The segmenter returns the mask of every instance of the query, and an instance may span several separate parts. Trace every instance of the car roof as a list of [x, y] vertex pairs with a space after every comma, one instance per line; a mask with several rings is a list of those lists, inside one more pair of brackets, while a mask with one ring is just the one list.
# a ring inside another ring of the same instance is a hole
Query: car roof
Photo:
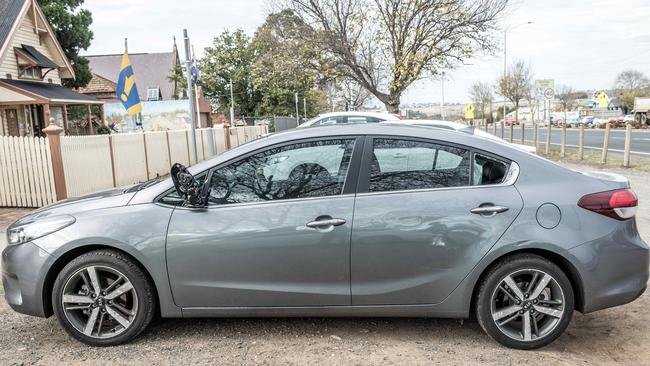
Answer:
[[381, 118], [397, 119], [399, 116], [393, 114], [380, 112], [364, 111], [346, 111], [344, 112], [331, 112], [320, 114], [319, 113], [318, 117], [324, 117], [347, 116], [367, 116]]

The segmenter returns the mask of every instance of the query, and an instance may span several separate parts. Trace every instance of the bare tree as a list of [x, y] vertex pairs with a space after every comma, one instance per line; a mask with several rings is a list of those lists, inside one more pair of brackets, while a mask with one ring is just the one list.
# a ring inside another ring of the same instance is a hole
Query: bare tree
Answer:
[[614, 88], [623, 91], [629, 91], [641, 89], [647, 89], [650, 85], [650, 81], [646, 75], [639, 71], [635, 70], [627, 70], [618, 74], [616, 79]]
[[493, 51], [497, 37], [492, 34], [496, 29], [498, 16], [505, 8], [508, 0], [332, 0], [286, 0], [288, 5], [317, 31], [308, 41], [318, 45], [338, 62], [348, 77], [354, 80], [383, 102], [390, 113], [398, 113], [402, 93], [414, 82], [420, 79], [438, 74], [441, 69], [451, 68], [482, 51]]
[[518, 112], [520, 101], [530, 94], [530, 86], [532, 82], [533, 75], [531, 66], [521, 60], [517, 61], [511, 66], [506, 75], [501, 76], [498, 82], [499, 90], [499, 94], [507, 99], [515, 105], [515, 120], [518, 120]]
[[[481, 109], [481, 114], [482, 118], [485, 118], [485, 106], [491, 103], [493, 99], [493, 89], [491, 83], [481, 82], [480, 81], [472, 84], [469, 91], [470, 97], [474, 104], [479, 105]], [[491, 108], [490, 110], [490, 116], [491, 114]]]
[[567, 124], [567, 111], [573, 108], [574, 103], [577, 98], [577, 94], [572, 87], [565, 85], [560, 85], [557, 89], [556, 97], [560, 102], [563, 108], [564, 114], [564, 123]]

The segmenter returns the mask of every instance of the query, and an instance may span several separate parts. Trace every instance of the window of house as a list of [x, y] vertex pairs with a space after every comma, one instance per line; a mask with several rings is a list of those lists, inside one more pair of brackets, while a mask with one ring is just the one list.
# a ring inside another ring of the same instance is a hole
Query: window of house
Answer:
[[41, 80], [42, 78], [42, 69], [39, 67], [25, 67], [21, 69], [21, 73], [20, 77], [24, 79], [30, 79]]
[[464, 186], [470, 185], [470, 152], [464, 149], [431, 143], [407, 140], [393, 139], [374, 139], [372, 159], [370, 169], [369, 191], [374, 192], [437, 188]]
[[215, 171], [212, 177], [208, 205], [215, 205], [313, 197], [341, 195], [354, 146], [354, 138], [305, 142], [268, 149], [244, 159], [230, 164]]
[[160, 96], [160, 89], [157, 87], [153, 88], [148, 88], [147, 91], [147, 100], [150, 101], [157, 101], [161, 99]]

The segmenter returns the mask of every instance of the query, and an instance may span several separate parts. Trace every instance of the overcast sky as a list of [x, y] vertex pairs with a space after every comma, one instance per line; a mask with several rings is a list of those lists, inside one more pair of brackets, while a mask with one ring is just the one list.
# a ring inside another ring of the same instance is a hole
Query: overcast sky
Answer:
[[[507, 61], [522, 59], [532, 64], [536, 78], [556, 79], [556, 84], [566, 84], [578, 89], [592, 90], [611, 87], [618, 72], [632, 68], [650, 75], [650, 0], [517, 0], [510, 8], [502, 21], [503, 26], [510, 29], [507, 33]], [[123, 37], [129, 38], [129, 52], [170, 52], [174, 34], [182, 48], [182, 29], [186, 27], [197, 52], [210, 45], [213, 37], [225, 30], [242, 29], [250, 35], [262, 24], [269, 9], [268, 0], [215, 0], [211, 1], [189, 0], [112, 0], [86, 0], [85, 7], [92, 11], [94, 21], [91, 27], [96, 36], [86, 54], [122, 53]], [[486, 55], [448, 72], [445, 84], [445, 102], [463, 102], [470, 100], [467, 91], [472, 83], [478, 80], [494, 82], [503, 69], [503, 50], [494, 55]], [[406, 103], [427, 102], [439, 103], [441, 98], [441, 81], [428, 79], [417, 82], [408, 90], [403, 99]], [[503, 32], [498, 36], [501, 47], [503, 43]]]

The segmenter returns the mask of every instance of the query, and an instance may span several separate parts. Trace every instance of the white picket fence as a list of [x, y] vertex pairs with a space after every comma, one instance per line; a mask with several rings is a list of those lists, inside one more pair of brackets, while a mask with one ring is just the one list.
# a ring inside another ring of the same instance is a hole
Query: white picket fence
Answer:
[[46, 138], [36, 137], [18, 137], [0, 136], [0, 206], [23, 207], [40, 207], [56, 201], [49, 144]]
[[[132, 184], [168, 174], [172, 164], [177, 162], [187, 165], [195, 164], [193, 156], [191, 131], [185, 130], [90, 136], [60, 136], [60, 144], [67, 197], [74, 197], [114, 187]], [[22, 137], [0, 137], [0, 206], [25, 207], [39, 207], [56, 201], [52, 164], [48, 140], [44, 138]], [[196, 130], [197, 153], [199, 162], [221, 153], [227, 149], [226, 128], [205, 128]], [[229, 128], [231, 147], [235, 147], [269, 132], [265, 125]]]

